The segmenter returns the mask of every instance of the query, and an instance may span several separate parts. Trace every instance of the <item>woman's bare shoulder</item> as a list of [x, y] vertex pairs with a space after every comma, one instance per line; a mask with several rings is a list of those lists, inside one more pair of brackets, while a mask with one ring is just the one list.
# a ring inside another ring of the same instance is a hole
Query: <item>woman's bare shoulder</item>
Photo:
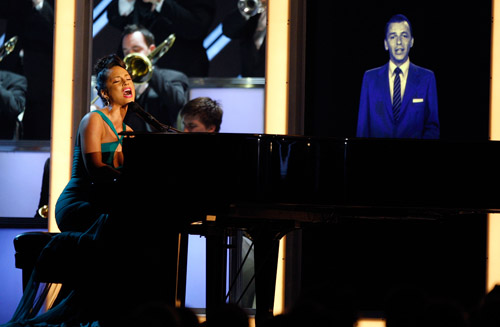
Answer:
[[81, 124], [89, 125], [87, 124], [95, 124], [97, 123], [102, 124], [103, 120], [101, 116], [97, 112], [97, 110], [96, 110], [88, 112], [83, 118], [82, 117]]
[[93, 132], [98, 132], [98, 135], [100, 135], [104, 129], [104, 122], [100, 114], [97, 114], [96, 111], [92, 111], [90, 112], [89, 112], [81, 119], [79, 127], [79, 131], [82, 133], [90, 132], [95, 133]]

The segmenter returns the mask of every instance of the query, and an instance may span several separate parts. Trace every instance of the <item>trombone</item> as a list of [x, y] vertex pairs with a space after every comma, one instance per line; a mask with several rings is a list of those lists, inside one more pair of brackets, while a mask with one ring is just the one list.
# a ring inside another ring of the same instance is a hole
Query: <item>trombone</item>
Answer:
[[8, 55], [13, 51], [17, 42], [18, 38], [17, 36], [14, 36], [11, 38], [0, 47], [0, 62]]
[[[142, 84], [146, 83], [151, 79], [154, 69], [154, 65], [172, 46], [176, 38], [175, 34], [171, 34], [158, 46], [147, 56], [143, 54], [139, 53], [131, 53], [126, 56], [123, 60], [126, 66], [127, 71], [129, 71], [133, 82], [137, 84]], [[99, 94], [91, 101], [91, 105], [95, 103], [99, 99]]]
[[151, 78], [153, 73], [154, 65], [172, 46], [176, 38], [175, 34], [171, 34], [157, 47], [147, 56], [139, 53], [131, 53], [126, 56], [123, 61], [125, 62], [127, 69], [131, 75], [133, 81], [138, 84], [142, 84], [148, 82]]

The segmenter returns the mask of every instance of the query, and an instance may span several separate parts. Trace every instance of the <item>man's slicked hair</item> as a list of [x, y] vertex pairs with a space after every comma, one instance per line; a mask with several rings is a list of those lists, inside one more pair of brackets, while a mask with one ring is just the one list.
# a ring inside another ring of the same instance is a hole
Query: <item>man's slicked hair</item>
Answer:
[[392, 23], [407, 22], [409, 26], [411, 36], [413, 37], [412, 25], [411, 24], [409, 20], [405, 15], [401, 14], [395, 14], [397, 15], [393, 15], [386, 24], [385, 29], [384, 39], [386, 39], [389, 26]]
[[122, 33], [122, 39], [127, 35], [137, 32], [138, 32], [142, 33], [145, 39], [146, 44], [149, 48], [150, 45], [155, 45], [155, 38], [154, 36], [148, 29], [141, 25], [134, 24], [130, 24], [126, 26], [125, 26]]

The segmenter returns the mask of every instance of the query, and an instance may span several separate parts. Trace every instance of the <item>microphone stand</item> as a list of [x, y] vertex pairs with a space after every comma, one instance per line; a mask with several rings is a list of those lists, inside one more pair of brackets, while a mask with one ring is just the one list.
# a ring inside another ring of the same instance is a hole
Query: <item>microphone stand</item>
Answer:
[[128, 109], [135, 113], [142, 119], [151, 126], [160, 132], [170, 132], [181, 133], [183, 132], [169, 125], [164, 124], [158, 121], [154, 116], [147, 112], [142, 108], [135, 102], [131, 102], [129, 103], [128, 104]]
[[175, 128], [170, 125], [168, 125], [162, 124], [162, 125], [164, 129], [162, 132], [168, 132], [183, 133], [181, 130]]

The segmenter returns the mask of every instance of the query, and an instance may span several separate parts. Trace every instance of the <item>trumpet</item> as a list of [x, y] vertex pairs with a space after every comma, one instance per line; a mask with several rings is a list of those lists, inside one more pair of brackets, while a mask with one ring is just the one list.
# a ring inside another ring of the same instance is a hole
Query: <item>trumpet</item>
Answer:
[[133, 82], [138, 84], [142, 84], [148, 82], [151, 78], [153, 73], [154, 65], [172, 46], [176, 38], [175, 34], [171, 34], [157, 47], [147, 56], [139, 53], [131, 53], [126, 56], [123, 61], [125, 62], [127, 69], [131, 75]]
[[0, 62], [8, 55], [13, 51], [17, 42], [18, 38], [17, 36], [14, 36], [11, 38], [0, 47]]
[[239, 0], [237, 5], [240, 12], [243, 16], [250, 17], [262, 13], [266, 8], [267, 4], [267, 0]]

